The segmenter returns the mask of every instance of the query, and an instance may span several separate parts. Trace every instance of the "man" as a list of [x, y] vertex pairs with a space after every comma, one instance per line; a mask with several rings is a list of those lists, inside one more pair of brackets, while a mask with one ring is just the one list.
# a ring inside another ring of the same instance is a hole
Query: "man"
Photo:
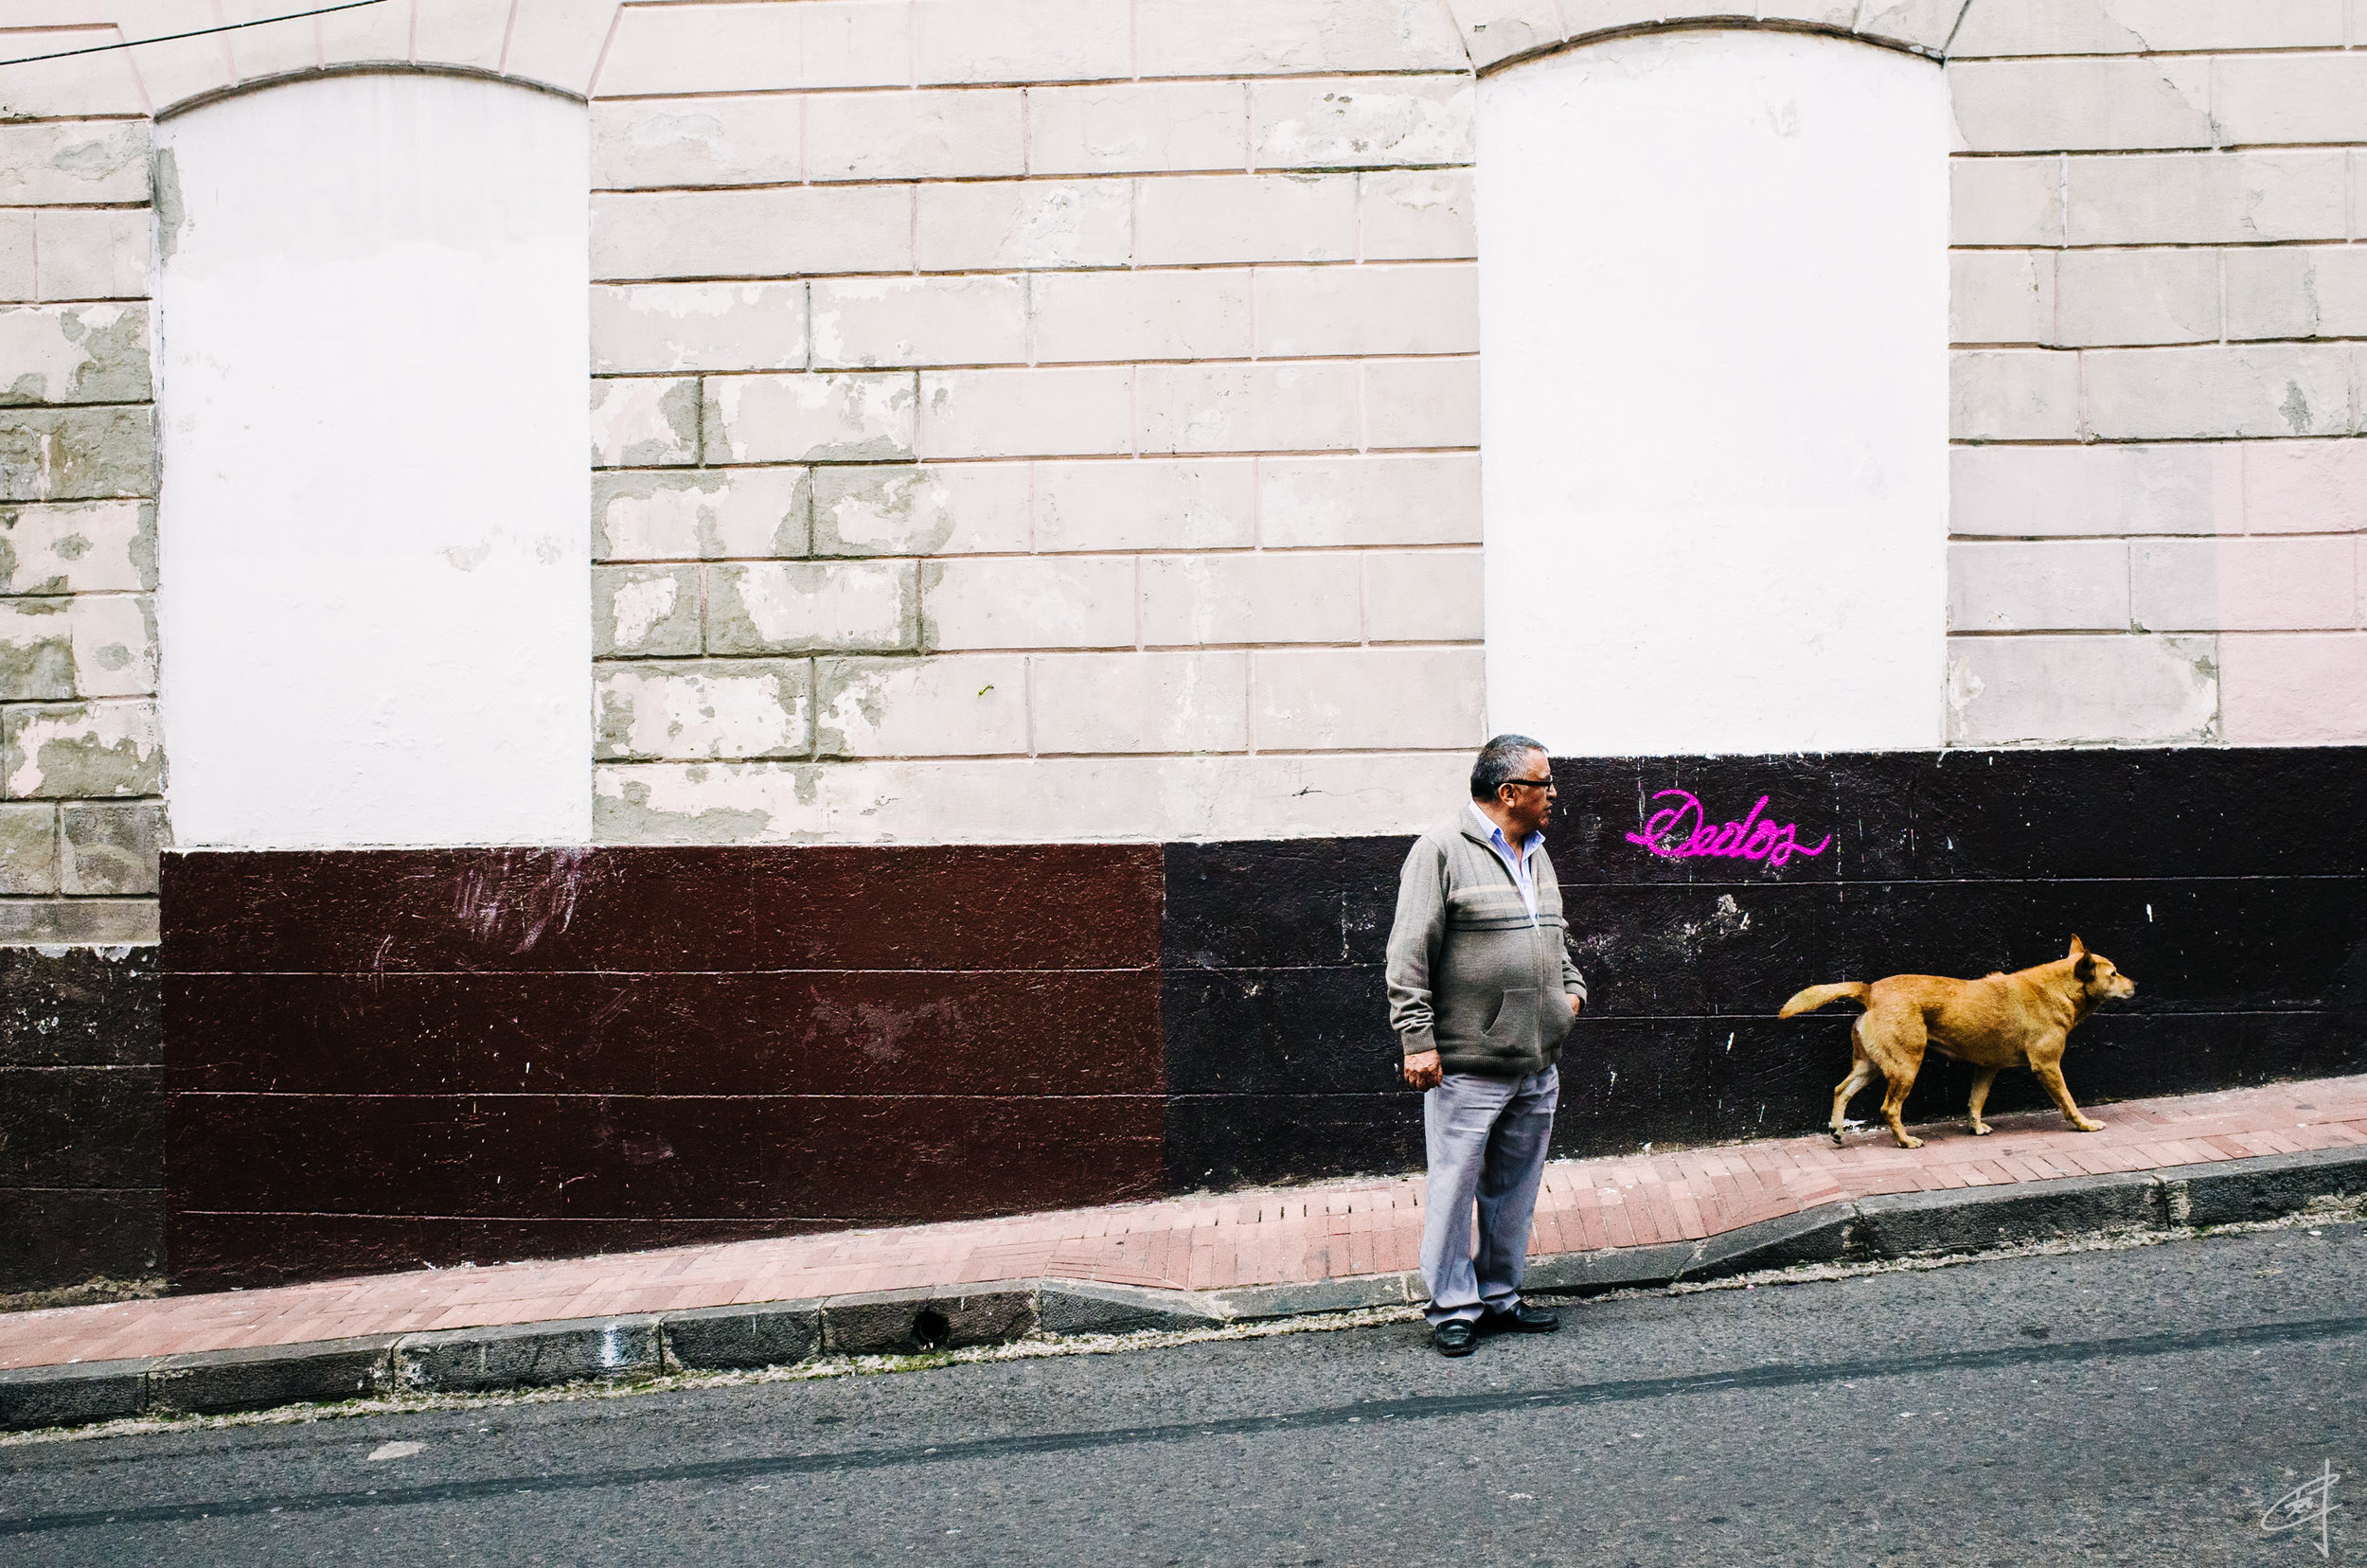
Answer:
[[[1423, 1091], [1428, 1167], [1422, 1263], [1434, 1345], [1446, 1356], [1468, 1355], [1483, 1332], [1554, 1332], [1556, 1315], [1522, 1302], [1518, 1292], [1557, 1096], [1559, 1047], [1587, 994], [1582, 975], [1568, 956], [1557, 881], [1541, 838], [1556, 796], [1544, 748], [1524, 735], [1501, 735], [1485, 744], [1471, 773], [1469, 809], [1417, 840], [1405, 864], [1386, 962], [1391, 1022], [1400, 1036], [1405, 1080]], [[1480, 1236], [1475, 1262], [1471, 1244], [1474, 1201]]]

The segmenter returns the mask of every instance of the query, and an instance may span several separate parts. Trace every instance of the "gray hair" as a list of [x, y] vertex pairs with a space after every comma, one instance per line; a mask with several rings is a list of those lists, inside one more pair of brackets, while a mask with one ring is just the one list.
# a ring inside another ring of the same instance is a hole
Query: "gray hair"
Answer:
[[1533, 738], [1518, 734], [1502, 734], [1487, 740], [1478, 754], [1470, 777], [1471, 795], [1474, 800], [1493, 800], [1501, 785], [1513, 779], [1522, 770], [1527, 755], [1532, 752], [1542, 753], [1547, 749]]

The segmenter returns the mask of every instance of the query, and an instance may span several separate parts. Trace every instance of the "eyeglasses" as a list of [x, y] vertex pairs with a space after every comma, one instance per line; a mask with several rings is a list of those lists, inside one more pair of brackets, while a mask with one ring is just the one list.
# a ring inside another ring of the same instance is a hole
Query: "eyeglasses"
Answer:
[[1507, 785], [1518, 785], [1543, 789], [1549, 795], [1557, 793], [1552, 779], [1507, 779], [1503, 782]]

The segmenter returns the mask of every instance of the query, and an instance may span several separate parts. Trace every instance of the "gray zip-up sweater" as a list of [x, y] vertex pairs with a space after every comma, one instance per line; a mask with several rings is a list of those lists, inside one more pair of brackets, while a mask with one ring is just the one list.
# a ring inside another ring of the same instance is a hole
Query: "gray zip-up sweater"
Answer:
[[1391, 1018], [1407, 1057], [1436, 1048], [1444, 1070], [1501, 1078], [1526, 1077], [1555, 1063], [1573, 1020], [1567, 996], [1586, 997], [1583, 976], [1568, 955], [1557, 879], [1541, 844], [1528, 854], [1538, 907], [1533, 920], [1509, 867], [1487, 840], [1479, 820], [1467, 810], [1417, 840], [1403, 866], [1385, 970]]

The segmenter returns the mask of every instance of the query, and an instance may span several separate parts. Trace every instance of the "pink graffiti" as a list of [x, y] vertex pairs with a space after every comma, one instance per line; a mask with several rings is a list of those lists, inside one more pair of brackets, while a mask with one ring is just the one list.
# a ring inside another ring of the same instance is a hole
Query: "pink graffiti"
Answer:
[[1627, 840], [1669, 860], [1708, 855], [1765, 862], [1771, 868], [1781, 868], [1794, 853], [1818, 856], [1831, 844], [1830, 833], [1812, 848], [1797, 842], [1796, 825], [1760, 819], [1770, 798], [1763, 795], [1741, 822], [1710, 823], [1696, 797], [1682, 789], [1662, 790], [1652, 797], [1655, 802], [1673, 796], [1679, 803], [1654, 811], [1641, 833], [1628, 833]]

